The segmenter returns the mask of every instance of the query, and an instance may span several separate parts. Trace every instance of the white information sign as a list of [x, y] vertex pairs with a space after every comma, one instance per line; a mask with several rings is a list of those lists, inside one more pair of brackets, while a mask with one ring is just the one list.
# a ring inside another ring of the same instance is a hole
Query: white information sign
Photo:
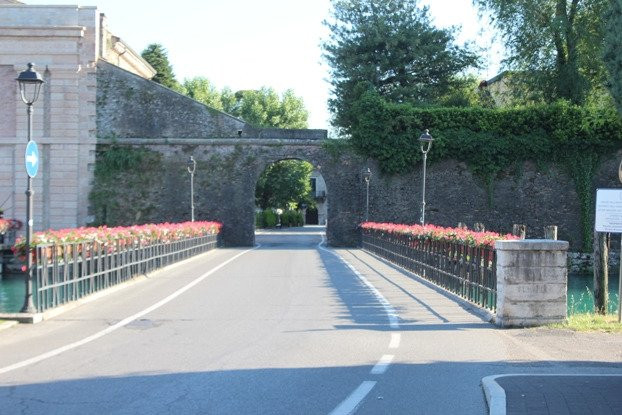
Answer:
[[595, 229], [597, 232], [622, 233], [622, 189], [597, 189], [596, 202]]

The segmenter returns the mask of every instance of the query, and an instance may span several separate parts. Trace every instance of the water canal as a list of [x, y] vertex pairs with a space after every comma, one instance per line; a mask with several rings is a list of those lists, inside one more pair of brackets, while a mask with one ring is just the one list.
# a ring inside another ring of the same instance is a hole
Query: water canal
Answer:
[[[593, 290], [593, 278], [591, 274], [570, 274], [568, 288], [568, 314], [578, 314], [590, 312], [593, 310], [594, 303], [592, 294]], [[19, 312], [23, 304], [25, 292], [25, 285], [24, 276], [17, 274], [5, 274], [4, 278], [0, 281], [0, 312], [8, 313]], [[618, 293], [618, 276], [611, 275], [609, 283], [609, 312], [613, 314], [617, 312], [619, 298]]]

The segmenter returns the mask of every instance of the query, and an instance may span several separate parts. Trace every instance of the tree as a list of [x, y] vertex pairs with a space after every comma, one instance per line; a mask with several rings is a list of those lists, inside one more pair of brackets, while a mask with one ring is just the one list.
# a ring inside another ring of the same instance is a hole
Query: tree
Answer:
[[329, 107], [335, 115], [334, 124], [347, 129], [353, 120], [349, 110], [354, 102], [366, 91], [372, 89], [391, 102], [410, 102], [420, 104], [428, 104], [447, 94], [459, 81], [457, 74], [470, 67], [477, 66], [479, 59], [469, 48], [454, 46], [454, 31], [437, 29], [430, 22], [427, 7], [419, 8], [416, 0], [332, 0], [332, 21], [323, 23], [331, 30], [330, 38], [323, 43], [324, 56], [330, 67], [333, 97], [329, 101]]
[[238, 117], [252, 125], [259, 127], [286, 128], [307, 128], [308, 113], [304, 106], [302, 98], [296, 96], [291, 89], [286, 90], [281, 97], [271, 88], [263, 87], [258, 90], [244, 90], [233, 93], [230, 89], [225, 87], [219, 92], [209, 80], [203, 77], [196, 77], [185, 81], [183, 86], [188, 96], [204, 104], [232, 115]]
[[155, 82], [179, 92], [183, 92], [181, 86], [175, 78], [172, 67], [168, 59], [167, 52], [161, 44], [154, 43], [147, 46], [140, 55], [156, 70], [156, 75], [151, 79]]
[[474, 4], [479, 7], [481, 12], [489, 12], [491, 21], [503, 35], [509, 55], [505, 62], [510, 68], [517, 71], [515, 78], [520, 93], [528, 94], [526, 99], [550, 101], [562, 98], [576, 104], [583, 104], [589, 92], [604, 81], [604, 71], [601, 55], [601, 47], [604, 34], [601, 18], [609, 0], [473, 0]]
[[284, 209], [295, 208], [304, 203], [312, 205], [314, 201], [310, 196], [311, 187], [310, 182], [310, 176], [313, 169], [312, 165], [308, 162], [297, 160], [282, 160], [268, 166], [260, 176], [256, 188], [256, 204], [263, 209], [274, 208], [280, 208]]
[[606, 35], [604, 41], [604, 62], [609, 75], [608, 85], [613, 98], [619, 113], [622, 117], [622, 0], [611, 0], [611, 4], [607, 14], [608, 17], [606, 21]]
[[184, 80], [183, 87], [185, 90], [186, 95], [206, 105], [219, 110], [223, 110], [222, 95], [207, 78], [201, 77], [196, 77], [194, 78]]

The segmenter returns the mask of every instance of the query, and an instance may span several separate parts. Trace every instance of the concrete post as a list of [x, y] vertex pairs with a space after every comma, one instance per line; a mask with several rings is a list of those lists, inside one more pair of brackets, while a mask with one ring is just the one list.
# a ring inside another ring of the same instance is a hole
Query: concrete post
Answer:
[[497, 253], [497, 303], [496, 324], [503, 327], [515, 327], [536, 326], [565, 321], [567, 316], [567, 252], [569, 244], [565, 241], [543, 240], [509, 240], [496, 242], [495, 246]]

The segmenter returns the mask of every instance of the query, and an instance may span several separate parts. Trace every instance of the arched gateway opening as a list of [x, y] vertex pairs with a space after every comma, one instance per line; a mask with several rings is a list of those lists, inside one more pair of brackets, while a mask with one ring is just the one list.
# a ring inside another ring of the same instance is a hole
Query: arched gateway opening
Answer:
[[284, 159], [268, 164], [258, 178], [255, 190], [255, 229], [285, 228], [312, 225], [326, 226], [328, 215], [328, 195], [326, 183], [321, 172], [321, 166], [299, 159]]

